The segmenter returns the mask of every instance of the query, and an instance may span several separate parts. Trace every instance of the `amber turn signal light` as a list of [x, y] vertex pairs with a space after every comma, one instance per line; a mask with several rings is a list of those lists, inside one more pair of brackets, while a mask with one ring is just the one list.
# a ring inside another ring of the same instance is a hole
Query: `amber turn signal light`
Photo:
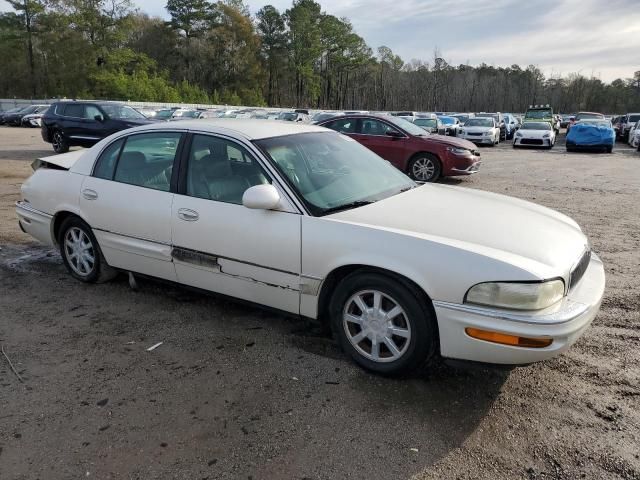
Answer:
[[506, 334], [467, 327], [465, 331], [470, 337], [494, 343], [519, 347], [534, 348], [543, 348], [549, 346], [554, 341], [551, 339], [530, 338]]

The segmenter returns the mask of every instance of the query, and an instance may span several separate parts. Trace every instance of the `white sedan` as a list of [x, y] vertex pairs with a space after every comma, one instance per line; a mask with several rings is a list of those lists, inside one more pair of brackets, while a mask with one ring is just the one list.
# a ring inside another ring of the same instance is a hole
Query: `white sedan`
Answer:
[[631, 128], [629, 132], [628, 143], [631, 147], [636, 148], [640, 148], [640, 121], [637, 121]]
[[57, 246], [70, 275], [83, 282], [101, 282], [113, 278], [118, 271], [139, 273], [238, 298], [330, 324], [343, 349], [361, 366], [378, 373], [397, 374], [416, 367], [439, 355], [445, 358], [503, 364], [524, 364], [554, 357], [569, 348], [585, 331], [599, 309], [605, 282], [603, 266], [578, 225], [571, 219], [552, 210], [514, 198], [458, 187], [431, 184], [419, 186], [384, 160], [347, 136], [316, 126], [254, 120], [210, 119], [148, 125], [116, 133], [87, 150], [36, 160], [34, 174], [22, 185], [22, 199], [16, 208], [21, 228], [43, 243]]
[[534, 122], [528, 121], [523, 123], [519, 130], [515, 133], [513, 144], [513, 148], [522, 147], [542, 147], [550, 149], [554, 146], [556, 139], [556, 131], [549, 122]]
[[500, 140], [500, 129], [493, 118], [487, 117], [477, 117], [468, 119], [463, 127], [459, 131], [458, 137], [465, 139], [477, 144], [488, 144], [492, 146], [497, 145]]

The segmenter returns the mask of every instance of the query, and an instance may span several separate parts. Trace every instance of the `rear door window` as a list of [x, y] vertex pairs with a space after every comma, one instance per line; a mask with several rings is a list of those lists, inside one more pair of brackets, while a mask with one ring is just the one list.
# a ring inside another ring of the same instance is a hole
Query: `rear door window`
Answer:
[[349, 119], [340, 119], [329, 122], [323, 125], [325, 127], [337, 131], [341, 133], [351, 134], [357, 132], [356, 127], [357, 123], [357, 119], [347, 118]]
[[110, 144], [110, 145], [105, 149], [97, 160], [93, 175], [98, 178], [112, 180], [116, 165], [124, 139], [120, 139]]
[[182, 134], [177, 132], [155, 132], [149, 133], [132, 135], [128, 137], [118, 159], [114, 179], [116, 181], [133, 185], [169, 192], [175, 159]]
[[68, 117], [77, 118], [84, 118], [85, 114], [85, 106], [82, 104], [67, 104], [64, 109], [64, 116]]

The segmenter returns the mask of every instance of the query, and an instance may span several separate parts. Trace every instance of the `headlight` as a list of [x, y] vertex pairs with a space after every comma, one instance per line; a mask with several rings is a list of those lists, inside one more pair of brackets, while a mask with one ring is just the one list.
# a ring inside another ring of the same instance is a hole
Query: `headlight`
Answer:
[[463, 128], [461, 131], [460, 129], [460, 134], [465, 134], [465, 132]]
[[561, 300], [564, 295], [564, 282], [558, 279], [540, 283], [526, 283], [492, 282], [478, 284], [472, 287], [466, 294], [465, 303], [471, 303], [480, 305], [519, 310], [538, 310], [546, 308]]
[[447, 150], [455, 154], [460, 155], [464, 155], [470, 153], [469, 150], [462, 148], [452, 147], [448, 147]]
[[516, 135], [516, 137], [522, 137], [523, 135], [521, 132], [517, 132]]
[[550, 138], [550, 134], [545, 134], [544, 133], [543, 138]]

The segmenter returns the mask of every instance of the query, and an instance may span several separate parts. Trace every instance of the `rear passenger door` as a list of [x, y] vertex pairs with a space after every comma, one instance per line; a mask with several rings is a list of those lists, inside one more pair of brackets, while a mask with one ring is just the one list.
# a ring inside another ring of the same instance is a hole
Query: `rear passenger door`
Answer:
[[[399, 169], [404, 170], [404, 162], [406, 158], [406, 143], [407, 137], [399, 130], [383, 121], [369, 118], [365, 118], [361, 120], [358, 134], [354, 136], [355, 139], [384, 159], [390, 162]], [[387, 134], [389, 132], [398, 136], [391, 136]]]
[[91, 176], [86, 177], [81, 188], [80, 206], [82, 215], [92, 228], [108, 263], [112, 266], [171, 280], [176, 278], [171, 255], [171, 210], [173, 198], [172, 187], [176, 182], [176, 173], [173, 167], [182, 146], [185, 133], [178, 131], [162, 131], [127, 135], [112, 142], [100, 154]]

